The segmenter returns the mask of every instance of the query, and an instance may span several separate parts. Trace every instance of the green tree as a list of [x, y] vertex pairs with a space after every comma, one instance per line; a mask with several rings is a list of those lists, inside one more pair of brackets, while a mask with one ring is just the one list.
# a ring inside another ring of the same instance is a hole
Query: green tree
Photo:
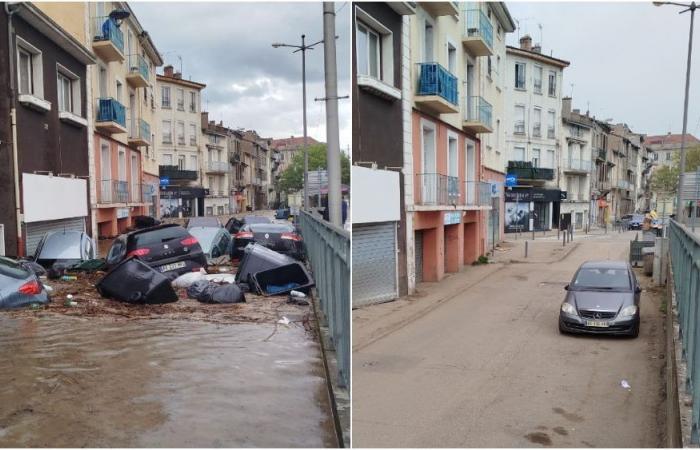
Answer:
[[[686, 152], [686, 172], [694, 172], [700, 168], [700, 147], [695, 147], [693, 148], [688, 148]], [[674, 160], [674, 164], [677, 169], [680, 165], [680, 152], [678, 152], [673, 155]]]
[[[304, 159], [304, 152], [301, 150], [294, 155], [290, 164], [284, 172], [282, 172], [278, 185], [279, 190], [285, 192], [291, 192], [303, 189]], [[308, 170], [310, 171], [327, 169], [326, 144], [317, 144], [308, 147]], [[341, 183], [349, 185], [350, 181], [350, 162], [348, 157], [341, 151]]]
[[661, 195], [666, 195], [675, 194], [677, 191], [677, 187], [679, 175], [679, 169], [675, 166], [663, 166], [654, 171], [651, 180], [651, 190]]

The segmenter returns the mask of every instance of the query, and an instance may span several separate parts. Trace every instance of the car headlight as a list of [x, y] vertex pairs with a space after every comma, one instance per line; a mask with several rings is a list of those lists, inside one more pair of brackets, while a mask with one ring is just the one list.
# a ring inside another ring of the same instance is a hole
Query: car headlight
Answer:
[[636, 305], [630, 305], [625, 307], [620, 311], [619, 316], [621, 317], [625, 317], [632, 316], [636, 314], [638, 309]]
[[563, 302], [561, 306], [561, 311], [567, 314], [573, 315], [577, 315], [577, 313], [575, 307], [571, 304], [567, 302]]

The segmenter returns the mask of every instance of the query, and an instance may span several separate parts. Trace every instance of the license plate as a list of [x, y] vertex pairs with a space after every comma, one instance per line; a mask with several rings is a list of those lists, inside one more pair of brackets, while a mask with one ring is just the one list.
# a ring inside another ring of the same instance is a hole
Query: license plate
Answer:
[[586, 322], [586, 326], [591, 327], [595, 327], [604, 328], [609, 327], [609, 323], [605, 321], [587, 320]]
[[182, 268], [186, 266], [185, 262], [178, 262], [174, 263], [168, 264], [158, 267], [161, 272], [165, 272], [174, 270]]

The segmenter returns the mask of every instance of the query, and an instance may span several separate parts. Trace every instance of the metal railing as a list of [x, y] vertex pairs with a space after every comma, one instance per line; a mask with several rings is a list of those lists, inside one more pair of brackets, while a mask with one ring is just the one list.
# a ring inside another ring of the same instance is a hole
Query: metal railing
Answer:
[[547, 132], [547, 136], [550, 140], [551, 139], [555, 138], [555, 128], [553, 127], [548, 127]]
[[130, 125], [129, 134], [129, 139], [141, 139], [147, 142], [151, 143], [151, 134], [150, 125], [144, 120], [139, 118], [133, 121], [129, 120]]
[[466, 19], [465, 28], [466, 37], [481, 37], [489, 48], [493, 48], [493, 26], [484, 12], [479, 9], [465, 10]]
[[465, 181], [464, 184], [465, 188], [464, 191], [463, 200], [459, 203], [468, 206], [489, 206], [491, 203], [491, 188], [490, 183], [479, 181]]
[[190, 170], [180, 169], [180, 167], [176, 165], [159, 165], [159, 176], [162, 178], [168, 178], [174, 180], [197, 180], [197, 176], [198, 174], [196, 170]]
[[533, 126], [533, 136], [536, 137], [541, 137], [541, 123], [535, 123]]
[[207, 164], [207, 172], [214, 172], [218, 173], [223, 172], [227, 172], [229, 169], [229, 163], [226, 161], [208, 161]]
[[417, 95], [421, 96], [430, 95], [438, 95], [454, 105], [458, 105], [457, 77], [449, 72], [449, 71], [439, 64], [434, 62], [419, 63], [420, 70], [418, 91]]
[[623, 189], [629, 189], [629, 182], [625, 180], [618, 180], [617, 183], [617, 187]]
[[128, 61], [129, 73], [137, 73], [141, 75], [145, 80], [149, 81], [149, 69], [145, 59], [142, 55], [138, 54], [128, 55]]
[[98, 203], [104, 204], [119, 203], [125, 203], [129, 201], [129, 186], [127, 181], [107, 179], [99, 181], [99, 192]]
[[423, 205], [453, 205], [458, 203], [460, 197], [459, 178], [436, 173], [429, 173], [425, 174], [416, 174], [416, 183], [418, 190], [416, 197], [416, 204]]
[[99, 98], [97, 122], [116, 122], [126, 128], [126, 109], [123, 105], [113, 98]]
[[124, 49], [124, 40], [123, 33], [117, 26], [116, 22], [107, 16], [100, 17], [93, 17], [91, 21], [92, 23], [92, 29], [93, 41], [109, 41], [123, 53]]
[[514, 123], [514, 134], [525, 134], [525, 121], [523, 120], [516, 120]]
[[492, 105], [480, 96], [468, 96], [465, 100], [466, 104], [465, 117], [467, 121], [474, 122], [478, 122], [483, 124], [492, 129]]
[[507, 173], [516, 175], [518, 178], [534, 180], [554, 180], [554, 169], [550, 168], [533, 167], [531, 161], [508, 161]]
[[605, 149], [599, 149], [601, 148], [597, 149], [596, 155], [597, 159], [604, 161], [606, 160], [607, 152]]
[[[677, 307], [677, 317], [682, 350], [682, 357], [687, 366], [685, 379], [686, 383], [685, 389], [692, 397], [691, 436], [691, 444], [697, 444], [700, 440], [700, 333], [698, 333], [698, 317], [700, 317], [700, 237], [694, 234], [686, 227], [671, 219], [669, 230], [669, 242], [671, 266]], [[666, 356], [673, 358], [673, 354]]]
[[147, 203], [154, 203], [154, 197], [156, 197], [158, 193], [158, 188], [156, 185], [148, 184], [142, 184], [142, 202]]
[[591, 161], [578, 159], [569, 159], [564, 161], [564, 167], [565, 169], [581, 171], [590, 172], [591, 168]]
[[351, 332], [350, 311], [351, 307], [350, 288], [350, 235], [347, 231], [320, 220], [303, 211], [299, 211], [299, 228], [303, 237], [310, 264], [312, 269], [318, 295], [320, 308], [328, 327], [331, 339], [336, 351], [338, 366], [339, 378], [344, 387], [350, 388], [350, 336]]

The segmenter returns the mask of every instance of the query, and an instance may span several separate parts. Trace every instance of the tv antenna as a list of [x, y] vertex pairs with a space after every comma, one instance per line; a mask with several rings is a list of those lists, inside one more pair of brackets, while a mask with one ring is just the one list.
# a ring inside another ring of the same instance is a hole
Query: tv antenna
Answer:
[[533, 17], [525, 17], [527, 18], [515, 19], [514, 19], [516, 23], [516, 28], [518, 32], [517, 34], [518, 42], [520, 38], [520, 23], [523, 22], [534, 19]]

